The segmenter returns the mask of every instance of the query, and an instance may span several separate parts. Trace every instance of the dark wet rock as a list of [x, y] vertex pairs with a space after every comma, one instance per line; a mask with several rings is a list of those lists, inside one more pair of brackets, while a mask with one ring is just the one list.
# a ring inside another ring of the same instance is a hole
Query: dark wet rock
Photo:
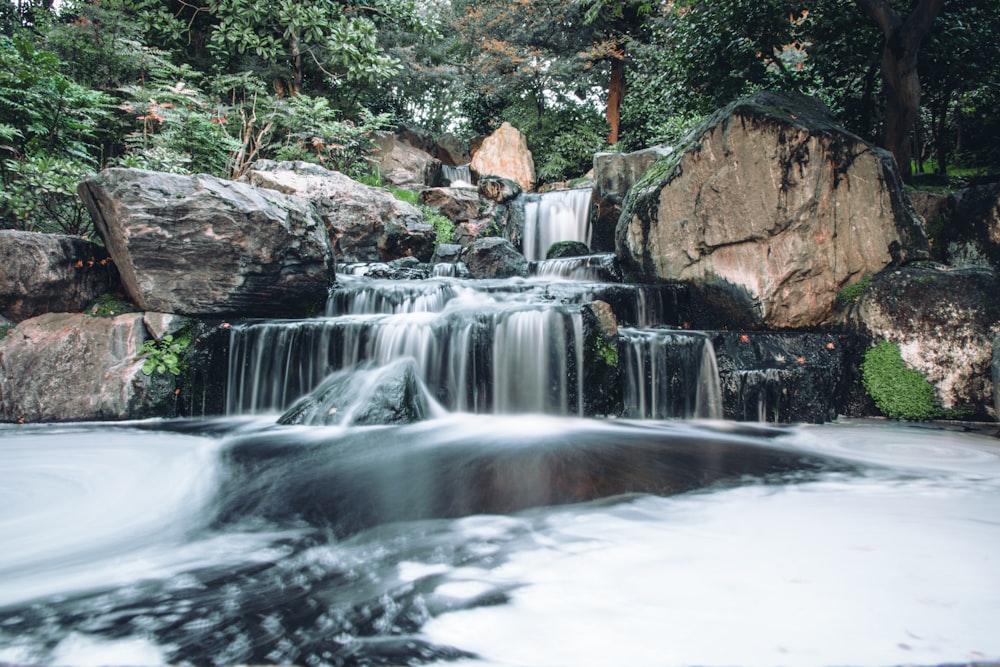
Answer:
[[618, 322], [609, 303], [602, 301], [596, 301], [582, 306], [584, 344], [583, 365], [584, 390], [583, 401], [584, 414], [588, 416], [620, 416], [624, 410], [618, 334]]
[[993, 342], [1000, 330], [1000, 275], [988, 268], [977, 267], [958, 269], [929, 265], [924, 267], [912, 266], [886, 270], [874, 276], [849, 314], [849, 321], [876, 340], [886, 340], [898, 344], [904, 362], [922, 373], [934, 385], [936, 397], [944, 408], [968, 412], [975, 417], [996, 418], [990, 368], [993, 356]]
[[461, 260], [461, 254], [463, 249], [460, 244], [439, 244], [436, 248], [431, 261], [437, 263], [455, 263]]
[[410, 357], [384, 366], [336, 372], [330, 376], [308, 395], [300, 399], [279, 418], [278, 424], [331, 425], [351, 425], [355, 426], [405, 424], [423, 420], [431, 414], [431, 404], [425, 387], [419, 378], [415, 361]]
[[256, 162], [244, 178], [253, 185], [307, 198], [314, 205], [327, 229], [337, 262], [385, 262], [410, 256], [429, 261], [437, 235], [432, 226], [426, 223], [420, 209], [397, 198], [385, 189], [362, 184], [340, 173], [307, 162], [277, 162], [264, 160]]
[[711, 333], [719, 371], [724, 417], [731, 420], [788, 423], [821, 423], [833, 420], [840, 414], [857, 415], [860, 405], [867, 405], [858, 381], [858, 364], [868, 339], [856, 334], [825, 334], [728, 331]]
[[798, 95], [761, 93], [729, 105], [699, 126], [675, 152], [655, 163], [629, 192], [616, 233], [616, 250], [624, 270], [641, 281], [682, 280], [698, 284], [729, 285], [743, 292], [757, 319], [769, 328], [798, 328], [819, 325], [832, 315], [840, 289], [867, 273], [928, 256], [928, 245], [919, 220], [903, 190], [892, 156], [843, 130], [820, 102]]
[[528, 275], [529, 262], [508, 240], [494, 237], [476, 239], [464, 252], [462, 258], [473, 278], [505, 278]]
[[299, 316], [314, 311], [324, 300], [334, 273], [330, 243], [322, 222], [309, 200], [205, 175], [188, 176], [131, 169], [109, 169], [80, 183], [79, 191], [117, 267], [128, 296], [143, 310], [204, 316]]
[[669, 154], [670, 150], [660, 147], [655, 147], [630, 153], [599, 153], [594, 156], [593, 164], [594, 182], [594, 208], [592, 214], [591, 244], [595, 252], [613, 252], [615, 248], [615, 230], [622, 211], [622, 205], [628, 192], [648, 168], [659, 159]]
[[0, 314], [14, 321], [19, 321], [50, 312], [81, 312], [89, 304], [103, 294], [122, 290], [116, 266], [104, 248], [81, 237], [10, 230], [0, 230]]
[[927, 220], [929, 233], [934, 240], [934, 257], [954, 267], [988, 266], [1000, 271], [1000, 183], [970, 188], [958, 192], [941, 205], [939, 215]]
[[453, 166], [459, 166], [469, 164], [471, 160], [468, 143], [449, 133], [444, 133], [436, 138], [435, 143], [435, 155], [444, 165]]
[[546, 255], [546, 259], [552, 259], [578, 257], [590, 255], [591, 253], [590, 249], [586, 244], [579, 241], [561, 241], [553, 244], [547, 249]]
[[505, 204], [515, 199], [521, 195], [523, 191], [520, 185], [511, 179], [491, 175], [480, 177], [477, 185], [477, 189], [480, 196], [487, 200], [500, 204]]

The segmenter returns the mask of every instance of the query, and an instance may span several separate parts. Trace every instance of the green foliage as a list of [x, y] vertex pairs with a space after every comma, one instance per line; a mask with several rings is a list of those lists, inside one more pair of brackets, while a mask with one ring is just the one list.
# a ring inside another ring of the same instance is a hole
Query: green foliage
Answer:
[[882, 340], [877, 346], [867, 351], [861, 368], [863, 386], [881, 412], [890, 419], [911, 420], [927, 420], [939, 415], [940, 411], [935, 407], [933, 387], [919, 371], [905, 366], [897, 344]]
[[395, 198], [415, 206], [418, 205], [419, 199], [419, 194], [417, 191], [391, 187], [387, 190], [392, 193]]
[[845, 304], [851, 304], [856, 303], [863, 293], [871, 283], [872, 275], [865, 275], [857, 282], [850, 285], [846, 286], [838, 293], [837, 298], [838, 302]]
[[142, 372], [147, 376], [156, 373], [163, 374], [180, 375], [184, 369], [181, 357], [192, 342], [193, 336], [191, 332], [185, 331], [175, 336], [171, 334], [164, 335], [161, 341], [148, 340], [140, 347], [140, 353], [147, 355], [142, 367]]
[[123, 313], [138, 312], [139, 309], [133, 304], [126, 300], [122, 295], [106, 293], [96, 299], [88, 308], [86, 312], [93, 317], [114, 317]]
[[433, 212], [429, 207], [423, 206], [421, 208], [424, 216], [425, 222], [433, 226], [436, 233], [436, 245], [454, 242], [454, 223], [447, 217]]
[[603, 335], [596, 336], [596, 349], [598, 354], [608, 367], [617, 368], [619, 361], [619, 351], [617, 345], [610, 341]]
[[8, 325], [0, 325], [0, 341], [4, 340], [8, 336], [13, 333], [14, 329], [13, 323]]

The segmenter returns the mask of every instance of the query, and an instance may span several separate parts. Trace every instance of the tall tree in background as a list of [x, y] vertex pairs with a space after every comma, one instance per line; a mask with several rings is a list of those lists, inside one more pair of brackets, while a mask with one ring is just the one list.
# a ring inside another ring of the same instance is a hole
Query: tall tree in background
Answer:
[[880, 27], [884, 37], [881, 71], [886, 103], [883, 133], [883, 145], [895, 155], [899, 170], [905, 181], [911, 176], [912, 145], [910, 135], [916, 122], [920, 106], [920, 82], [918, 74], [918, 55], [921, 44], [944, 5], [944, 0], [920, 0], [907, 17], [903, 16], [885, 0], [856, 0], [860, 9]]

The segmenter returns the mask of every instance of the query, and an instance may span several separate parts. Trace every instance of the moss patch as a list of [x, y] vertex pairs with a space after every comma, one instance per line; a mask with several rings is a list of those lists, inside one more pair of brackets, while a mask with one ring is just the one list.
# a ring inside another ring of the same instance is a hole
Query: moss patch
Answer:
[[139, 310], [136, 306], [125, 299], [122, 295], [105, 293], [96, 299], [86, 310], [87, 314], [96, 317], [114, 317], [125, 313], [136, 312]]
[[879, 410], [888, 418], [903, 420], [926, 420], [939, 416], [940, 412], [935, 405], [933, 387], [919, 371], [906, 366], [902, 358], [898, 345], [887, 341], [883, 341], [866, 352], [861, 368], [863, 386], [874, 401]]
[[851, 304], [856, 303], [864, 291], [870, 284], [872, 279], [872, 275], [866, 275], [857, 282], [844, 287], [837, 295], [837, 299], [840, 303], [847, 304]]

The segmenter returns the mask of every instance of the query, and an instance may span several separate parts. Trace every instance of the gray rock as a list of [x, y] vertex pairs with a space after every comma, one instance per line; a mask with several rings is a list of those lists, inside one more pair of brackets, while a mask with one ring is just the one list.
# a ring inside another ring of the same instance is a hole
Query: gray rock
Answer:
[[119, 270], [126, 292], [142, 310], [190, 315], [245, 316], [299, 316], [312, 311], [324, 301], [334, 273], [330, 243], [322, 223], [308, 200], [204, 175], [187, 176], [130, 169], [110, 169], [83, 181], [78, 189]]
[[485, 139], [472, 157], [471, 170], [481, 178], [485, 176], [497, 176], [515, 181], [525, 192], [531, 191], [535, 183], [535, 171], [533, 157], [527, 146], [526, 137], [509, 123], [505, 121], [500, 127]]
[[340, 173], [306, 162], [257, 161], [244, 177], [252, 185], [306, 198], [312, 202], [326, 226], [337, 262], [386, 262], [409, 256], [428, 261], [433, 251], [436, 234], [432, 226], [425, 223], [422, 212], [416, 207], [398, 199], [385, 189], [364, 185]]
[[144, 361], [137, 354], [146, 337], [142, 313], [132, 313], [110, 318], [92, 317], [82, 314], [50, 313], [21, 322], [14, 331], [0, 342], [0, 419], [7, 421], [60, 421], [125, 419], [143, 416], [143, 405], [152, 398], [149, 392], [149, 379], [140, 372]]
[[428, 150], [433, 150], [433, 143], [422, 148], [411, 144], [410, 141], [415, 141], [413, 134], [408, 133], [403, 135], [388, 134], [376, 139], [379, 148], [375, 160], [379, 168], [379, 172], [383, 181], [393, 186], [403, 188], [418, 189], [432, 185], [437, 181], [441, 167], [441, 161], [432, 156]]
[[851, 313], [851, 321], [876, 339], [884, 339], [898, 344], [904, 362], [921, 372], [934, 385], [937, 398], [944, 408], [970, 410], [974, 416], [996, 418], [991, 371], [995, 338], [1000, 331], [1000, 275], [988, 268], [953, 269], [904, 267], [885, 271], [874, 276]]
[[695, 130], [677, 150], [651, 167], [629, 193], [616, 232], [616, 250], [624, 270], [640, 281], [682, 280], [700, 284], [725, 284], [744, 291], [760, 323], [772, 328], [795, 328], [819, 325], [832, 315], [839, 290], [863, 275], [874, 273], [889, 265], [927, 256], [928, 244], [916, 214], [904, 193], [891, 155], [842, 130], [818, 101], [795, 95], [761, 93], [726, 107]]
[[0, 313], [14, 321], [20, 321], [48, 312], [80, 312], [100, 295], [121, 289], [117, 269], [104, 248], [81, 237], [10, 230], [0, 230]]
[[934, 256], [944, 262], [955, 267], [988, 266], [1000, 271], [1000, 183], [964, 189], [954, 194], [941, 208], [938, 219], [928, 221], [934, 237]]
[[594, 252], [613, 252], [615, 248], [615, 230], [622, 211], [622, 205], [629, 190], [653, 163], [670, 154], [670, 150], [660, 147], [654, 147], [630, 153], [596, 153], [593, 160], [594, 188], [594, 208], [592, 214], [591, 246]]
[[528, 275], [529, 261], [507, 240], [495, 237], [476, 239], [466, 250], [463, 256], [463, 260], [467, 266], [471, 276], [478, 279], [495, 278], [522, 277]]

